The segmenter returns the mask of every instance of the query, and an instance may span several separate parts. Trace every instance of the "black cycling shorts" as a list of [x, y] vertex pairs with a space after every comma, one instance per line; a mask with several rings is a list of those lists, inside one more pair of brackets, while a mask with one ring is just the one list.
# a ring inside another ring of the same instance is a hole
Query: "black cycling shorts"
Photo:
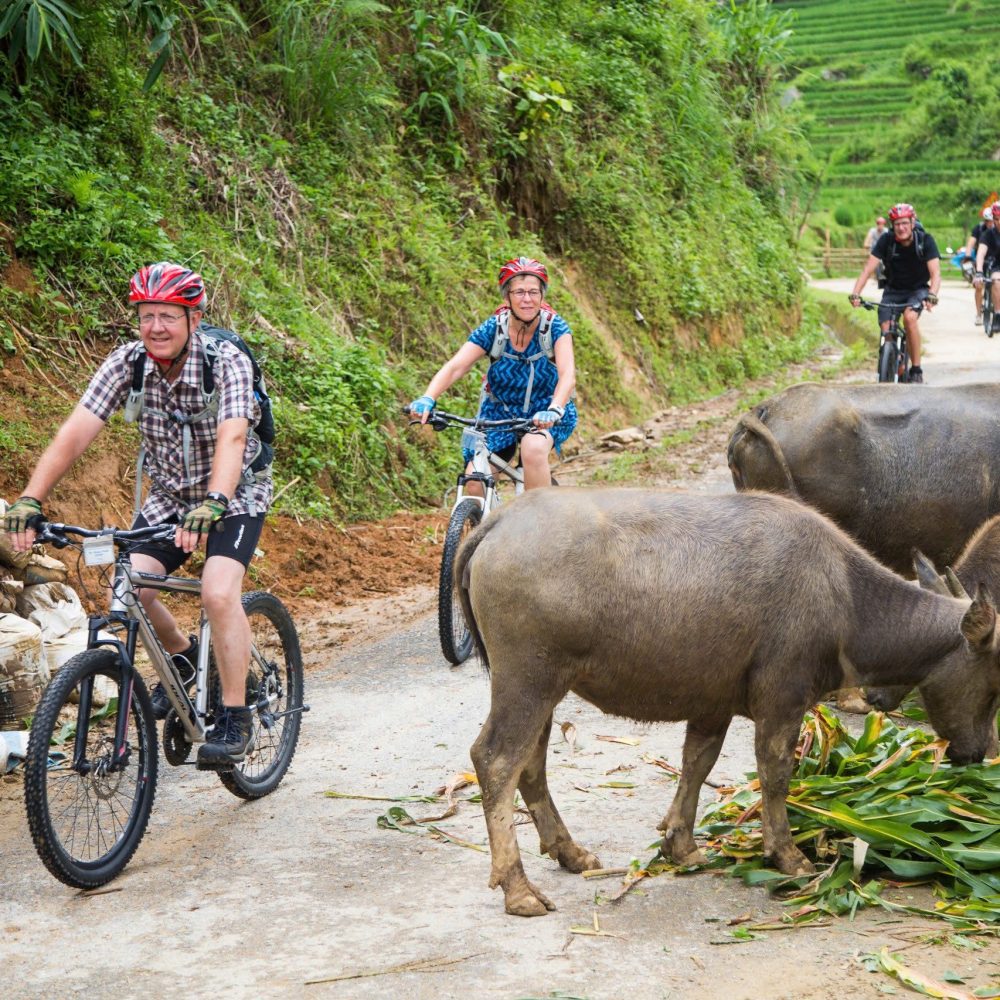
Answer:
[[930, 292], [927, 285], [917, 289], [905, 290], [885, 288], [878, 311], [878, 320], [880, 324], [892, 319], [892, 311], [888, 307], [897, 306], [906, 306], [911, 308], [919, 315], [923, 308], [924, 301]]
[[[225, 556], [236, 560], [246, 568], [254, 555], [264, 522], [264, 515], [239, 514], [222, 518], [208, 535], [205, 545], [206, 558], [214, 556]], [[173, 574], [192, 555], [169, 541], [143, 543], [130, 551], [150, 556], [164, 565], [166, 574]], [[141, 512], [133, 524], [132, 529], [149, 526]], [[167, 520], [164, 524], [179, 524], [179, 518], [175, 517]]]

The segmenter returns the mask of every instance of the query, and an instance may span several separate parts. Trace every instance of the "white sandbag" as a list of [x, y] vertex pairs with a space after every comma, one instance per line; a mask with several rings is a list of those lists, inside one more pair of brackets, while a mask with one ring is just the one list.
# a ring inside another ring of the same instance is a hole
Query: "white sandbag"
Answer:
[[0, 730], [21, 729], [24, 718], [33, 714], [44, 687], [43, 679], [45, 668], [40, 626], [14, 614], [0, 614]]
[[34, 622], [41, 628], [43, 641], [47, 642], [70, 633], [88, 629], [88, 620], [76, 591], [64, 583], [43, 583], [24, 587], [17, 599], [17, 611], [23, 617]]

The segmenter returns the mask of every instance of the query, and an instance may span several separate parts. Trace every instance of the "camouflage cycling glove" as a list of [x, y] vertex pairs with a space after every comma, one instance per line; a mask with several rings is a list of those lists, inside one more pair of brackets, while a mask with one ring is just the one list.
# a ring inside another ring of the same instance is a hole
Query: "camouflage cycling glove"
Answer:
[[4, 516], [4, 530], [12, 534], [20, 534], [29, 529], [28, 522], [33, 518], [43, 515], [42, 506], [40, 502], [34, 498], [27, 496], [21, 496], [12, 506], [8, 508]]

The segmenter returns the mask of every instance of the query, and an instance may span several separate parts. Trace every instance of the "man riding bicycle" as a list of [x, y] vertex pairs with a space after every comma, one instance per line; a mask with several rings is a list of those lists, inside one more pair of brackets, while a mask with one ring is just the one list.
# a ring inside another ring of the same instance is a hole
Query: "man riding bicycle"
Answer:
[[[534, 429], [522, 437], [520, 444], [525, 490], [552, 485], [548, 458], [553, 446], [557, 452], [576, 426], [577, 414], [572, 398], [575, 385], [575, 366], [571, 331], [567, 323], [543, 301], [549, 283], [546, 266], [531, 258], [521, 257], [505, 262], [499, 273], [498, 282], [505, 304], [471, 333], [468, 340], [435, 374], [423, 395], [409, 404], [408, 410], [425, 424], [441, 394], [471, 370], [485, 355], [491, 358], [479, 414], [488, 421], [520, 417], [532, 419]], [[519, 444], [513, 432], [506, 428], [487, 429], [487, 447], [509, 463]], [[479, 484], [469, 483], [466, 490], [474, 492]]]
[[[142, 363], [142, 397], [139, 425], [152, 487], [134, 525], [177, 524], [173, 541], [139, 546], [130, 557], [135, 570], [156, 574], [172, 574], [204, 541], [206, 557], [202, 573], [202, 603], [213, 632], [213, 649], [221, 683], [224, 707], [198, 752], [201, 767], [225, 768], [241, 761], [253, 749], [251, 711], [246, 704], [246, 681], [250, 659], [251, 631], [241, 603], [242, 582], [259, 537], [273, 490], [270, 467], [252, 474], [248, 469], [261, 447], [251, 429], [261, 417], [254, 391], [250, 357], [229, 342], [214, 342], [210, 352], [199, 329], [207, 296], [201, 275], [174, 263], [162, 262], [141, 268], [131, 279], [129, 301], [136, 306], [140, 339], [117, 347], [100, 366], [81, 399], [40, 458], [22, 494], [5, 515], [4, 526], [18, 552], [29, 549], [36, 535], [30, 525], [57, 484], [94, 440], [114, 411], [133, 403], [136, 362]], [[187, 682], [193, 682], [198, 653], [195, 636], [186, 636], [153, 590], [143, 589], [139, 596], [159, 637]], [[160, 683], [152, 690], [156, 717], [165, 718], [171, 705]], [[212, 406], [207, 405], [202, 374], [206, 358], [211, 361], [215, 390]]]
[[904, 307], [903, 322], [912, 363], [908, 381], [923, 383], [919, 314], [925, 306], [930, 313], [937, 304], [941, 280], [939, 251], [934, 238], [920, 227], [913, 207], [905, 202], [893, 205], [888, 214], [891, 230], [883, 234], [873, 247], [849, 297], [853, 307], [861, 305], [861, 291], [881, 263], [885, 269], [885, 288], [878, 313], [881, 328], [884, 334], [890, 329], [894, 307]]
[[984, 233], [993, 229], [994, 225], [992, 206], [988, 206], [982, 210], [980, 219], [972, 229], [963, 253], [962, 268], [963, 274], [974, 286], [975, 305], [976, 311], [974, 325], [983, 325], [982, 307], [983, 303], [983, 283], [975, 283], [975, 263], [979, 245]]
[[994, 279], [991, 286], [992, 299], [995, 311], [1000, 314], [1000, 283], [997, 273], [1000, 268], [1000, 202], [995, 202], [990, 209], [994, 225], [981, 233], [977, 250], [974, 280], [974, 285], [977, 290], [981, 312], [982, 302], [981, 297], [984, 284], [984, 278], [992, 275]]

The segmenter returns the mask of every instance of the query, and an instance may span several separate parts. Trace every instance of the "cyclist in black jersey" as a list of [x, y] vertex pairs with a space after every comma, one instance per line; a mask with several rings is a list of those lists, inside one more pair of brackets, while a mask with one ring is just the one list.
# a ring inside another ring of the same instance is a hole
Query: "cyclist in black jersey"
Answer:
[[[994, 224], [992, 228], [985, 230], [980, 239], [977, 250], [974, 284], [981, 294], [985, 277], [991, 274], [996, 275], [1000, 267], [1000, 200], [991, 207]], [[994, 280], [991, 287], [994, 309], [1000, 313], [1000, 281]]]
[[975, 325], [982, 325], [983, 321], [982, 313], [983, 283], [976, 283], [974, 279], [975, 263], [979, 244], [985, 232], [990, 231], [994, 228], [992, 206], [988, 206], [982, 210], [980, 219], [972, 229], [964, 251], [964, 258], [962, 262], [963, 275], [968, 267], [967, 281], [971, 279], [974, 287], [975, 305], [976, 312], [974, 321]]
[[934, 238], [919, 225], [913, 205], [900, 203], [893, 206], [888, 215], [891, 227], [876, 243], [849, 297], [854, 308], [861, 304], [861, 291], [881, 263], [885, 266], [886, 283], [879, 311], [879, 321], [883, 332], [888, 332], [892, 319], [892, 306], [905, 306], [903, 321], [912, 367], [909, 374], [909, 382], [923, 383], [919, 313], [926, 307], [930, 312], [937, 303], [941, 280], [940, 267], [940, 253]]

